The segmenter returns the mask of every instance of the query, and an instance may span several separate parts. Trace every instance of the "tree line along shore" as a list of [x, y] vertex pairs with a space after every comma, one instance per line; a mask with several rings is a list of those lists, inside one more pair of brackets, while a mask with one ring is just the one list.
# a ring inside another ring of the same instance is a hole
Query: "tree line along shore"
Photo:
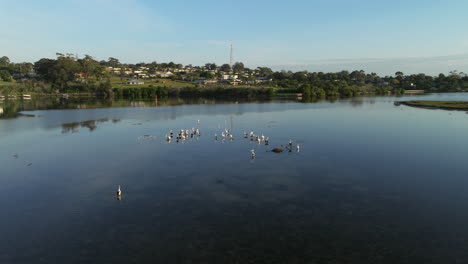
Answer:
[[10, 61], [7, 56], [0, 57], [0, 96], [17, 95], [26, 93], [36, 95], [58, 95], [62, 94], [87, 95], [108, 98], [125, 98], [140, 99], [170, 96], [205, 97], [246, 97], [269, 96], [284, 94], [301, 94], [302, 98], [347, 97], [370, 94], [402, 94], [411, 90], [419, 90], [425, 92], [455, 92], [468, 90], [468, 75], [462, 72], [453, 71], [446, 75], [431, 76], [423, 74], [406, 75], [400, 71], [391, 76], [380, 76], [375, 73], [367, 73], [362, 70], [349, 72], [343, 71], [331, 73], [300, 71], [296, 72], [286, 71], [274, 71], [267, 67], [248, 68], [241, 62], [219, 65], [208, 63], [202, 66], [184, 65], [172, 62], [162, 63], [157, 62], [129, 64], [112, 57], [107, 60], [98, 61], [88, 54], [81, 58], [71, 54], [58, 53], [55, 59], [43, 58], [33, 63], [29, 62], [16, 63]]

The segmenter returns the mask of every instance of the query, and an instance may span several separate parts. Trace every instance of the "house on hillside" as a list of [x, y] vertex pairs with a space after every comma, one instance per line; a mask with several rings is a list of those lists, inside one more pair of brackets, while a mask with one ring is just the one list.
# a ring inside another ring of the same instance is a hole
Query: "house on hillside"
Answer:
[[143, 85], [144, 83], [143, 81], [135, 80], [132, 80], [125, 82], [129, 85]]
[[174, 75], [172, 72], [168, 71], [160, 73], [158, 73], [158, 77], [161, 78], [168, 78]]
[[235, 75], [225, 74], [223, 75], [222, 76], [222, 80], [236, 80], [238, 79], [238, 75]]
[[218, 83], [218, 80], [214, 79], [200, 79], [196, 80], [196, 83], [205, 85], [214, 84]]
[[256, 79], [256, 83], [263, 83], [272, 81], [272, 78], [264, 77], [259, 77]]

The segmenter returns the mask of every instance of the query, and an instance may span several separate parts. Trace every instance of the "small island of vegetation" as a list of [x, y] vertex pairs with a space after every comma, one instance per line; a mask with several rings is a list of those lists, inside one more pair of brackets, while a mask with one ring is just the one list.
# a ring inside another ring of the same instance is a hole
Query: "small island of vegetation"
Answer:
[[468, 110], [468, 101], [421, 101], [414, 100], [410, 101], [403, 101], [395, 102], [396, 105], [405, 105], [415, 107], [417, 107], [435, 109], [456, 110], [464, 110], [464, 111]]

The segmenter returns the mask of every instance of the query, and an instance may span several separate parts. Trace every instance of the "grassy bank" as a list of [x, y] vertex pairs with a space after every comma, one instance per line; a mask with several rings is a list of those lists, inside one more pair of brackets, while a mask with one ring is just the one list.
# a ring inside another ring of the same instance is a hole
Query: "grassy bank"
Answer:
[[436, 109], [457, 110], [468, 110], [468, 101], [402, 101], [398, 102], [395, 102], [396, 105], [405, 105], [414, 107], [418, 107]]

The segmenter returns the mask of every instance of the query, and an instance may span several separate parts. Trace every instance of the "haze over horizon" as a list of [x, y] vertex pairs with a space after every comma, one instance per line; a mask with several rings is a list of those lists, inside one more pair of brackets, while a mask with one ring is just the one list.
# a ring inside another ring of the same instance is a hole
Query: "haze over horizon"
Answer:
[[200, 65], [210, 62], [221, 64], [229, 62], [229, 44], [234, 44], [234, 60], [243, 62], [248, 67], [266, 66], [278, 70], [301, 70], [318, 71], [363, 70], [384, 75], [392, 75], [399, 70], [407, 74], [422, 73], [433, 75], [454, 70], [468, 72], [468, 38], [465, 33], [468, 22], [465, 12], [468, 8], [468, 1], [452, 0], [443, 2], [434, 0], [396, 1], [375, 1], [365, 0], [355, 3], [343, 0], [323, 1], [266, 1], [262, 0], [253, 2], [241, 0], [234, 3], [209, 0], [174, 4], [166, 1], [132, 0], [111, 1], [107, 0], [56, 1], [52, 0], [19, 2], [0, 0], [0, 56], [7, 56], [14, 62], [28, 61], [33, 62], [44, 57], [54, 58], [56, 52], [77, 54], [81, 57], [88, 53], [99, 60], [115, 57], [124, 62], [131, 63], [156, 61]]

